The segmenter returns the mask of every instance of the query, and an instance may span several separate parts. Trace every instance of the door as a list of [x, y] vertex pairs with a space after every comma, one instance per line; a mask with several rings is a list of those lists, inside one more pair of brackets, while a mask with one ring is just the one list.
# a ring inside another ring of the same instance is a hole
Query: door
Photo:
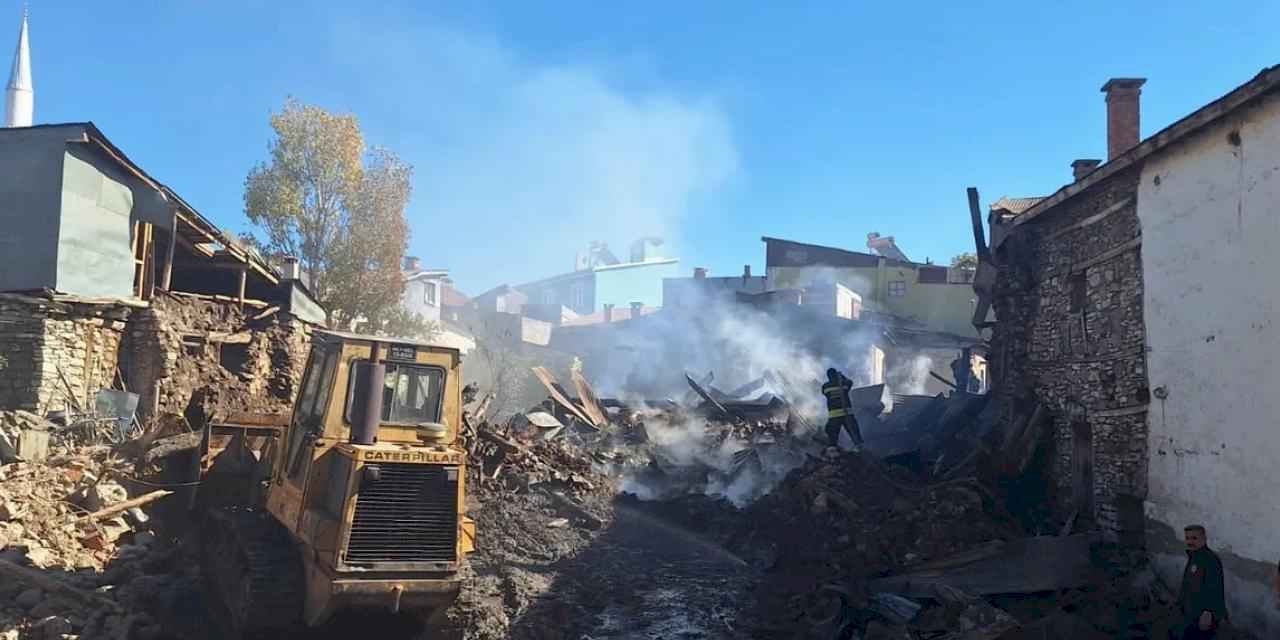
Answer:
[[1094, 453], [1092, 443], [1092, 434], [1091, 425], [1086, 421], [1077, 421], [1072, 424], [1073, 442], [1072, 462], [1073, 466], [1072, 472], [1075, 503], [1078, 510], [1078, 518], [1093, 522], [1094, 494], [1093, 463]]

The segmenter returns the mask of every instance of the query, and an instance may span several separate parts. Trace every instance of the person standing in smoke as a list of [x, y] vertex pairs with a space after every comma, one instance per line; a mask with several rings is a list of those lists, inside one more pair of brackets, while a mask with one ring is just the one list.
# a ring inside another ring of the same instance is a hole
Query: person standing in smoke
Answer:
[[827, 370], [828, 382], [822, 386], [822, 391], [826, 399], [828, 410], [828, 420], [825, 427], [825, 432], [830, 446], [838, 446], [839, 433], [842, 428], [847, 431], [854, 445], [855, 451], [860, 450], [863, 443], [859, 427], [850, 405], [849, 394], [853, 387], [852, 381], [833, 367]]

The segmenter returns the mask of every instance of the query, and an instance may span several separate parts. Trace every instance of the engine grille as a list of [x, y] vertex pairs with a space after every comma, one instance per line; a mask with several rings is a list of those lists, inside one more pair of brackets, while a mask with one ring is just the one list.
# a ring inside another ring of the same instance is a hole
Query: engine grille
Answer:
[[346, 563], [411, 562], [451, 562], [456, 560], [458, 468], [433, 465], [401, 464], [378, 464], [381, 469], [381, 478], [376, 482], [364, 482], [359, 491], [346, 556]]

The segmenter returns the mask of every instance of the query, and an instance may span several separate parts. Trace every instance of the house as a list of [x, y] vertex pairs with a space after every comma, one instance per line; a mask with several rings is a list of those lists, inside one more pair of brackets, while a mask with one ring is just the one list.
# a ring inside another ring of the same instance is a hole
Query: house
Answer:
[[421, 269], [420, 258], [413, 256], [404, 257], [403, 274], [405, 281], [405, 289], [402, 295], [402, 306], [407, 310], [417, 315], [426, 322], [437, 323], [441, 321], [441, 310], [444, 305], [445, 287], [449, 284], [448, 270], [440, 269]]
[[308, 327], [323, 323], [326, 314], [294, 272], [282, 273], [202, 216], [192, 205], [137, 166], [91, 122], [0, 128], [0, 254], [6, 258], [0, 270], [0, 351], [8, 364], [0, 368], [0, 408], [20, 408], [40, 412], [58, 408], [91, 406], [97, 390], [124, 387], [138, 392], [140, 417], [164, 413], [183, 414], [199, 389], [240, 387], [247, 395], [282, 405], [290, 400], [306, 355]]
[[[967, 283], [971, 278], [957, 269], [913, 262], [884, 255], [865, 253], [768, 237], [763, 237], [766, 247], [766, 276], [769, 290], [803, 288], [824, 282], [841, 284], [859, 295], [866, 309], [919, 321], [932, 330], [962, 335], [977, 336], [972, 320], [976, 302], [973, 290]], [[868, 240], [888, 253], [903, 255], [890, 238], [881, 240], [876, 236]]]
[[606, 305], [621, 307], [637, 302], [647, 306], [660, 307], [663, 303], [663, 279], [678, 276], [678, 259], [661, 257], [654, 252], [662, 240], [653, 238], [645, 238], [633, 243], [629, 261], [619, 261], [604, 243], [593, 243], [586, 253], [577, 255], [575, 271], [519, 285], [513, 287], [526, 297], [524, 304], [561, 305], [580, 315], [590, 315]]
[[742, 276], [718, 277], [708, 277], [706, 268], [695, 268], [692, 277], [672, 277], [663, 279], [662, 306], [667, 307], [680, 307], [702, 305], [713, 299], [732, 299], [736, 293], [756, 294], [765, 292], [767, 288], [766, 276], [752, 276], [750, 265], [744, 265]]
[[1270, 541], [1280, 524], [1280, 514], [1266, 498], [1280, 482], [1280, 442], [1274, 428], [1280, 397], [1268, 391], [1280, 354], [1274, 307], [1280, 291], [1267, 277], [1250, 277], [1271, 265], [1280, 232], [1280, 67], [1274, 67], [1146, 139], [1139, 138], [1141, 78], [1117, 78], [1106, 82], [1107, 162], [1077, 161], [1070, 184], [1020, 210], [992, 210], [990, 251], [978, 248], [984, 263], [975, 289], [995, 307], [992, 372], [1004, 402], [1001, 419], [1009, 424], [1038, 403], [1049, 411], [1050, 482], [1059, 513], [1077, 512], [1113, 539], [1145, 547], [1159, 576], [1177, 585], [1185, 559], [1181, 541], [1184, 525], [1204, 524], [1225, 565], [1228, 606], [1235, 621], [1265, 637], [1280, 637], [1280, 614], [1268, 605], [1277, 551]]
[[489, 290], [474, 297], [467, 306], [477, 310], [501, 313], [521, 313], [523, 308], [529, 301], [528, 296], [515, 288], [504, 284]]

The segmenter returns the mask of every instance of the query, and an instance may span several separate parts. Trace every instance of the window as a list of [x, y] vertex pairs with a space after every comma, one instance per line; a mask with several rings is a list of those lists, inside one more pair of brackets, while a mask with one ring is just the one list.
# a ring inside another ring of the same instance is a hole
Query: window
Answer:
[[424, 285], [424, 302], [429, 305], [436, 305], [437, 295], [435, 283], [425, 282]]
[[888, 295], [891, 297], [902, 297], [906, 295], [907, 287], [905, 280], [896, 280], [888, 282]]
[[583, 312], [588, 311], [586, 297], [586, 284], [578, 282], [571, 285], [570, 292], [571, 303], [570, 307], [576, 311]]
[[1071, 311], [1076, 312], [1084, 310], [1087, 300], [1087, 287], [1086, 274], [1081, 272], [1070, 276], [1070, 299]]
[[326, 351], [318, 347], [311, 350], [302, 385], [302, 391], [294, 410], [293, 427], [290, 434], [289, 445], [289, 477], [297, 478], [304, 467], [306, 450], [303, 442], [322, 433], [324, 412], [329, 400], [337, 362], [337, 350]]
[[[383, 364], [386, 368], [383, 392], [382, 420], [389, 423], [402, 424], [436, 423], [440, 421], [446, 371], [438, 367], [402, 364]], [[363, 418], [367, 400], [359, 391], [365, 383], [369, 365], [367, 361], [356, 361], [349, 384], [346, 417], [348, 424], [354, 424]]]

